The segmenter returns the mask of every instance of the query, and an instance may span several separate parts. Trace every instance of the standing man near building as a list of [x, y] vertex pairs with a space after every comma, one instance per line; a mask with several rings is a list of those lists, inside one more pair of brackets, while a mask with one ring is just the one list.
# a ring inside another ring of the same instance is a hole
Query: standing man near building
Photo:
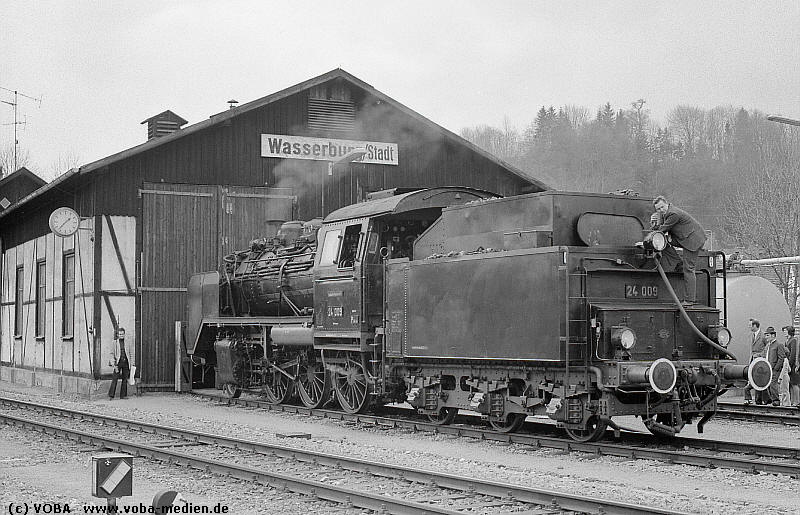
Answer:
[[772, 380], [768, 388], [769, 398], [773, 406], [780, 406], [779, 378], [787, 355], [785, 347], [782, 342], [777, 341], [775, 329], [770, 326], [765, 329], [764, 336], [767, 346], [766, 358], [772, 369]]
[[[751, 350], [750, 363], [757, 357], [765, 357], [766, 345], [764, 336], [760, 329], [760, 321], [756, 319], [750, 319], [750, 329], [752, 334], [751, 345]], [[753, 387], [748, 383], [744, 389], [744, 404], [752, 404], [752, 396]], [[756, 404], [765, 404], [766, 391], [762, 392], [756, 392]]]
[[651, 215], [651, 228], [669, 234], [673, 242], [682, 248], [683, 252], [680, 256], [673, 246], [669, 245], [662, 253], [660, 262], [665, 271], [683, 271], [685, 285], [683, 304], [690, 305], [696, 303], [696, 285], [695, 268], [698, 255], [706, 240], [705, 232], [700, 224], [688, 213], [670, 204], [664, 196], [657, 196], [653, 202], [656, 212]]
[[790, 404], [793, 406], [800, 406], [800, 352], [798, 352], [798, 341], [795, 335], [795, 328], [791, 326], [783, 326], [782, 331], [787, 340], [786, 346], [788, 351], [790, 368], [789, 374]]
[[123, 328], [119, 328], [116, 332], [112, 354], [112, 357], [109, 363], [114, 369], [112, 380], [108, 394], [110, 399], [114, 399], [118, 380], [122, 379], [119, 398], [124, 400], [127, 396], [127, 389], [130, 372], [130, 365], [125, 348], [125, 341], [124, 343], [125, 332]]

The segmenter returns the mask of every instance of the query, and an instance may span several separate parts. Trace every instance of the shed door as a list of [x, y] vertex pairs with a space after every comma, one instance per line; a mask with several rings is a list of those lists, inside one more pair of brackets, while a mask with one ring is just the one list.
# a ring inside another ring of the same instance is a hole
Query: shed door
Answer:
[[250, 240], [260, 237], [274, 235], [278, 224], [292, 218], [293, 198], [288, 190], [263, 187], [228, 187], [180, 184], [145, 183], [140, 191], [142, 201], [139, 291], [137, 358], [142, 386], [171, 388], [174, 384], [174, 323], [186, 319], [186, 292], [189, 279], [195, 273], [217, 270], [221, 257], [237, 249], [247, 248]]
[[220, 258], [237, 250], [249, 248], [250, 241], [259, 237], [275, 235], [281, 224], [292, 218], [294, 198], [291, 194], [291, 188], [244, 187], [221, 187], [220, 204], [221, 208], [220, 219]]

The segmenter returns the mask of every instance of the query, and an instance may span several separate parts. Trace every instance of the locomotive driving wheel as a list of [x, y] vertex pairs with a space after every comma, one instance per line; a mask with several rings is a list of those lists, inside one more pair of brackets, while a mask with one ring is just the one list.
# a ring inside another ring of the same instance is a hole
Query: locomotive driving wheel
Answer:
[[599, 440], [604, 434], [608, 424], [597, 416], [591, 416], [586, 423], [586, 429], [574, 429], [565, 427], [564, 429], [570, 438], [578, 442], [591, 442]]
[[294, 393], [294, 382], [286, 372], [277, 365], [270, 363], [264, 369], [263, 393], [270, 404], [282, 404], [290, 401]]
[[512, 413], [514, 412], [506, 414], [499, 419], [495, 420], [490, 418], [489, 422], [492, 428], [497, 431], [503, 433], [509, 433], [518, 431], [523, 425], [527, 416], [522, 413]]
[[443, 407], [435, 414], [428, 414], [427, 417], [430, 422], [437, 425], [447, 425], [451, 424], [454, 420], [458, 412], [458, 408], [454, 407]]
[[298, 366], [298, 370], [296, 382], [298, 394], [302, 402], [306, 407], [314, 409], [323, 406], [330, 398], [330, 381], [329, 374], [321, 360], [316, 360], [313, 362], [302, 361]]
[[345, 353], [344, 361], [336, 367], [333, 377], [333, 383], [337, 399], [343, 410], [352, 414], [364, 412], [368, 408], [371, 394], [364, 358], [356, 354]]

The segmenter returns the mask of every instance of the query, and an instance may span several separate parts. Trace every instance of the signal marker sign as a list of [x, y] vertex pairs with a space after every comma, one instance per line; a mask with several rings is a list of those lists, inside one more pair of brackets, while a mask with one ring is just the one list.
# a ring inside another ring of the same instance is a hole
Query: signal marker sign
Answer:
[[110, 495], [124, 479], [133, 468], [124, 461], [120, 461], [119, 463], [109, 475], [100, 487]]
[[132, 495], [133, 471], [133, 456], [116, 453], [104, 453], [92, 456], [92, 496], [101, 498], [114, 499]]

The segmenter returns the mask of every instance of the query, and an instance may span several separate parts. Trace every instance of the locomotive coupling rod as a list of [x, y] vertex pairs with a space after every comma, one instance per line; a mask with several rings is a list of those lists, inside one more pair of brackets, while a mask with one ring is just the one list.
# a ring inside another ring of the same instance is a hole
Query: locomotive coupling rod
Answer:
[[270, 363], [270, 367], [276, 371], [282, 374], [292, 381], [296, 381], [296, 377], [290, 374], [280, 367], [272, 363]]
[[660, 261], [657, 256], [654, 260], [655, 260], [658, 271], [665, 284], [668, 291], [683, 317], [695, 334], [701, 338], [701, 340], [725, 355], [729, 356], [732, 359], [738, 361], [735, 355], [723, 347], [714, 342], [701, 332], [694, 324], [686, 312], [681, 302], [678, 298], [667, 277], [660, 263]]

